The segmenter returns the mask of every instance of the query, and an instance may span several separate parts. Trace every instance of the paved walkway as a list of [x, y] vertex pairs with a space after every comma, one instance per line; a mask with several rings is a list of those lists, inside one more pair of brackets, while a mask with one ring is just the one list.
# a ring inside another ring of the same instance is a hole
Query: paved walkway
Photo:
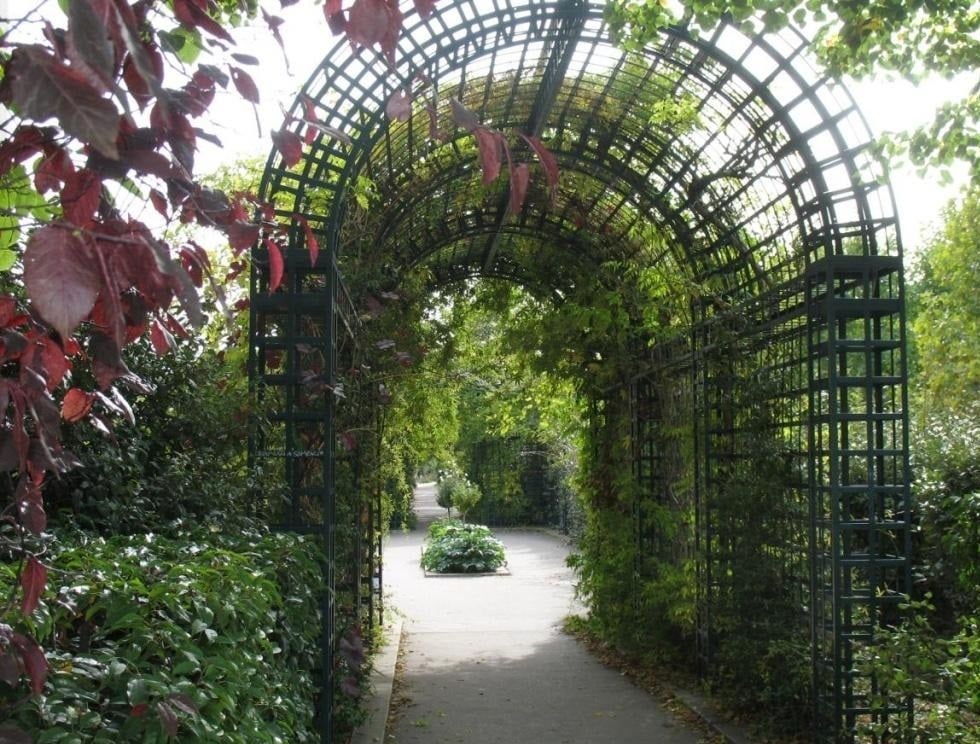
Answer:
[[405, 615], [402, 640], [403, 664], [399, 679], [400, 702], [385, 743], [412, 744], [695, 744], [701, 739], [650, 696], [592, 658], [576, 641], [559, 631], [564, 616], [579, 610], [574, 599], [571, 573], [563, 563], [569, 548], [558, 537], [535, 531], [499, 530], [496, 535], [506, 544], [510, 576], [454, 577], [425, 577], [418, 563], [426, 522], [446, 512], [434, 506], [434, 488], [423, 484], [416, 492], [420, 529], [410, 534], [392, 534], [385, 548], [386, 583], [393, 593], [393, 604]]

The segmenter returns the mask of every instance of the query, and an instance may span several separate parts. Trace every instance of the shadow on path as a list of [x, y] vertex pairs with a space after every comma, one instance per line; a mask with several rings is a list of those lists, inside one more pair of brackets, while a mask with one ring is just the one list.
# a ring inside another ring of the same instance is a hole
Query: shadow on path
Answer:
[[415, 532], [391, 535], [385, 550], [386, 580], [393, 593], [393, 603], [404, 615], [399, 703], [385, 742], [404, 744], [697, 744], [700, 735], [669, 714], [659, 703], [616, 672], [603, 666], [559, 629], [565, 616], [580, 610], [574, 598], [573, 578], [564, 561], [569, 549], [561, 538], [544, 532], [517, 530], [497, 530], [507, 552], [510, 575], [459, 577], [425, 577], [418, 563], [426, 524], [446, 510], [430, 511], [435, 492], [431, 484], [423, 484], [416, 492], [421, 526]]

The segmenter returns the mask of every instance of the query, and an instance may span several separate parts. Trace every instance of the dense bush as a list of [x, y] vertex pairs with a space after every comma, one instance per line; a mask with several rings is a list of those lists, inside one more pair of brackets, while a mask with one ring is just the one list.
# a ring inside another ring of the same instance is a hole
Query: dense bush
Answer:
[[[30, 697], [26, 679], [12, 679], [0, 636], [0, 717], [34, 734], [37, 744], [60, 742], [160, 742], [168, 740], [253, 743], [314, 741], [315, 668], [319, 660], [320, 552], [310, 538], [253, 532], [231, 538], [209, 533], [186, 534], [177, 540], [151, 535], [105, 538], [64, 535], [50, 557], [51, 588], [38, 609], [26, 620], [14, 609], [0, 620], [16, 631], [33, 633], [45, 648], [50, 669], [42, 696]], [[0, 563], [0, 585], [13, 586], [16, 566]]]
[[429, 526], [428, 541], [421, 559], [421, 565], [425, 570], [440, 573], [472, 573], [493, 572], [507, 563], [502, 543], [494, 537], [489, 529], [485, 526], [466, 523], [456, 520], [440, 520]]
[[[234, 369], [215, 354], [187, 341], [165, 357], [159, 357], [142, 341], [127, 349], [127, 361], [155, 387], [150, 395], [131, 395], [130, 401], [135, 415], [130, 423], [120, 415], [103, 421], [114, 430], [109, 434], [88, 421], [65, 427], [64, 445], [80, 459], [82, 466], [45, 483], [45, 498], [55, 523], [68, 521], [103, 534], [135, 533], [168, 529], [175, 521], [194, 525], [207, 520], [226, 522], [246, 511], [243, 496], [246, 482], [245, 449], [247, 422], [244, 370]], [[86, 375], [85, 369], [75, 369], [76, 377]]]
[[876, 675], [878, 695], [906, 695], [915, 701], [915, 714], [910, 727], [902, 717], [868, 725], [866, 732], [878, 740], [906, 744], [953, 742], [960, 744], [980, 744], [980, 629], [974, 620], [965, 619], [959, 632], [950, 635], [938, 633], [933, 624], [936, 608], [926, 600], [910, 603], [908, 622], [881, 632], [870, 652], [857, 662], [859, 670]]

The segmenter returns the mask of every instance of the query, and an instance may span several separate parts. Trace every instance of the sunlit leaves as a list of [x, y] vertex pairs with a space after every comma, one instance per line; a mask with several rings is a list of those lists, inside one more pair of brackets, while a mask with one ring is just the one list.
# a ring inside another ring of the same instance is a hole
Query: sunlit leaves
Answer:
[[[695, 29], [710, 29], [728, 17], [750, 32], [779, 31], [791, 21], [806, 30], [813, 52], [831, 77], [871, 78], [882, 73], [896, 73], [916, 83], [931, 75], [946, 77], [975, 75], [980, 66], [980, 48], [975, 40], [980, 22], [975, 3], [959, 0], [931, 3], [908, 0], [889, 2], [830, 2], [791, 0], [689, 0], [682, 5], [653, 0], [613, 0], [605, 6], [605, 18], [614, 36], [628, 49], [638, 49], [651, 42], [664, 27], [679, 20], [671, 10], [681, 7], [690, 14]], [[892, 137], [884, 153], [892, 157], [906, 157], [917, 166], [943, 169], [953, 161], [966, 162], [975, 180], [980, 174], [980, 137], [975, 133], [979, 107], [976, 89], [939, 110], [928, 126]]]
[[[26, 226], [38, 221], [42, 222], [51, 219], [56, 211], [53, 205], [37, 190], [33, 187], [24, 167], [19, 164], [10, 168], [0, 179], [0, 252], [12, 258], [3, 257], [9, 269], [17, 255], [11, 249], [19, 243], [22, 237], [22, 225]], [[39, 168], [48, 160], [43, 159]]]
[[81, 420], [88, 414], [92, 407], [94, 400], [94, 396], [90, 393], [74, 386], [66, 392], [62, 402], [61, 416], [65, 421], [74, 422]]
[[189, 28], [199, 28], [218, 38], [228, 42], [233, 42], [234, 40], [221, 24], [209, 16], [207, 12], [194, 0], [173, 0], [174, 14], [183, 25]]
[[[313, 740], [315, 684], [311, 667], [319, 649], [317, 583], [320, 574], [319, 553], [312, 541], [249, 531], [246, 536], [215, 536], [199, 531], [174, 540], [151, 535], [94, 540], [67, 536], [48, 570], [57, 576], [62, 595], [44, 606], [44, 621], [58, 650], [53, 653], [50, 674], [42, 651], [23, 634], [0, 622], [0, 688], [23, 701], [29, 692], [44, 693], [45, 718], [32, 710], [5, 719], [0, 728], [0, 741], [11, 744], [75, 736], [80, 716], [94, 729], [125, 731], [119, 741], [165, 741], [167, 726], [175, 741], [258, 741], [268, 729], [268, 710], [276, 710], [276, 723], [289, 731], [290, 741]], [[267, 633], [271, 616], [289, 644], [277, 644]], [[14, 569], [0, 564], [0, 586], [14, 584]], [[15, 722], [34, 736], [22, 740], [8, 724]], [[153, 638], [153, 643], [133, 643], [138, 638]], [[147, 582], [147, 569], [160, 574]]]
[[173, 336], [169, 331], [158, 319], [154, 319], [151, 324], [150, 331], [150, 335], [151, 343], [155, 353], [159, 356], [163, 356], [173, 349], [175, 342]]
[[65, 350], [52, 339], [46, 336], [42, 336], [35, 341], [33, 348], [33, 353], [24, 360], [26, 364], [36, 370], [41, 377], [45, 379], [47, 390], [51, 392], [58, 387], [72, 366]]

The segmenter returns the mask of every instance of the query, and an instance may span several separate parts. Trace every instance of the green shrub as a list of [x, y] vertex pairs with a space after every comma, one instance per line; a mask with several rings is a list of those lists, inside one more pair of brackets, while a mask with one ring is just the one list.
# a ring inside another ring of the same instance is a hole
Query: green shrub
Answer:
[[874, 675], [877, 685], [871, 704], [881, 704], [888, 697], [908, 696], [914, 700], [915, 713], [910, 727], [902, 716], [869, 725], [866, 732], [877, 740], [906, 744], [919, 744], [923, 742], [955, 742], [959, 744], [980, 744], [980, 625], [972, 618], [966, 618], [957, 632], [946, 638], [940, 635], [930, 623], [936, 609], [927, 600], [909, 603], [910, 616], [902, 626], [879, 630], [875, 643], [857, 664], [859, 671]]
[[467, 479], [461, 478], [454, 483], [451, 494], [452, 503], [464, 519], [468, 516], [481, 500], [480, 488]]
[[[244, 515], [249, 505], [243, 495], [247, 487], [245, 442], [248, 424], [244, 375], [213, 352], [187, 341], [171, 353], [159, 358], [145, 341], [139, 341], [127, 349], [126, 362], [156, 388], [152, 394], [127, 393], [135, 416], [132, 423], [117, 415], [110, 418], [115, 436], [107, 436], [87, 421], [63, 427], [64, 446], [78, 457], [83, 465], [43, 484], [46, 509], [55, 525], [73, 524], [103, 534], [172, 533], [207, 521], [226, 526]], [[73, 384], [84, 386], [96, 384], [85, 377], [85, 369], [74, 369]]]
[[[24, 619], [15, 610], [0, 619], [16, 630], [34, 635], [45, 648], [50, 669], [42, 696], [30, 697], [26, 678], [14, 686], [0, 680], [0, 712], [9, 722], [31, 733], [38, 744], [58, 742], [161, 742], [169, 740], [243, 743], [314, 741], [315, 670], [319, 660], [321, 554], [311, 538], [253, 532], [232, 537], [197, 532], [174, 540], [153, 535], [105, 538], [62, 536], [58, 550], [47, 558], [51, 569], [49, 594], [31, 617]], [[15, 579], [15, 566], [0, 563], [0, 585], [11, 585]]]
[[437, 486], [437, 503], [448, 511], [455, 507], [464, 518], [480, 503], [482, 496], [481, 489], [453, 467], [446, 471], [440, 471]]
[[468, 525], [461, 520], [450, 518], [445, 518], [430, 523], [427, 529], [427, 539], [433, 540], [441, 537], [453, 530], [464, 529], [478, 529], [485, 530], [486, 534], [490, 534], [490, 529], [481, 525], [470, 524]]
[[507, 563], [502, 543], [493, 537], [491, 531], [485, 526], [465, 523], [458, 520], [440, 520], [429, 526], [429, 538], [421, 559], [421, 565], [425, 570], [440, 573], [477, 573], [494, 571]]

